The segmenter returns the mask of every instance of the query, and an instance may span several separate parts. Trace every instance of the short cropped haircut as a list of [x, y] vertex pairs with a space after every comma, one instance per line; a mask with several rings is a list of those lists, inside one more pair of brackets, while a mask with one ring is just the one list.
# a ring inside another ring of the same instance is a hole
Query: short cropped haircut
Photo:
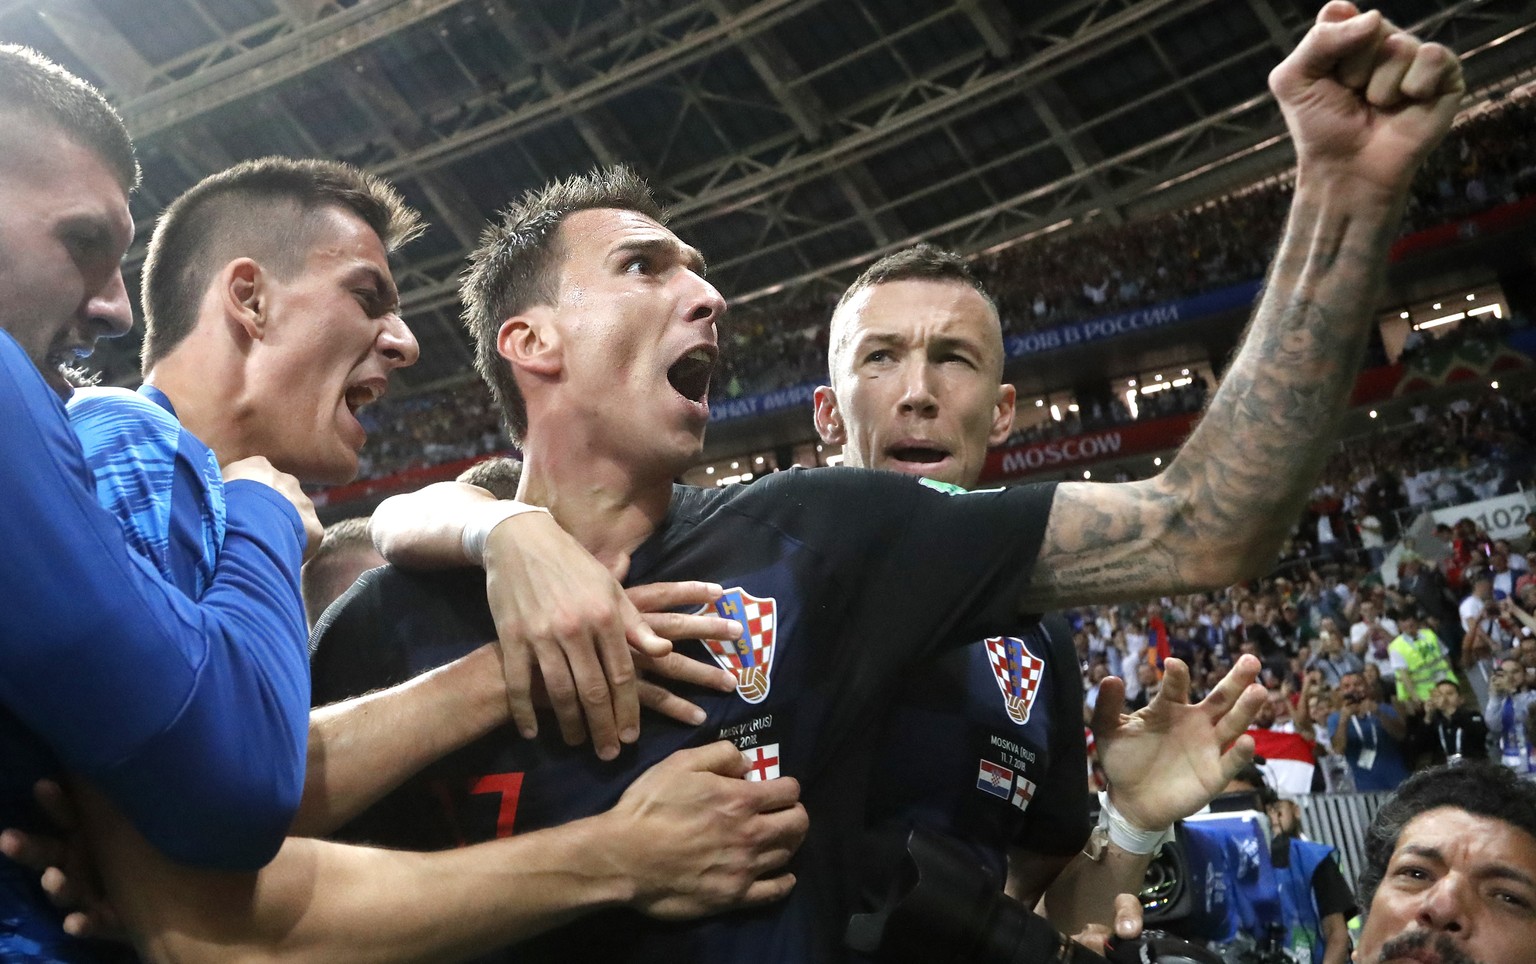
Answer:
[[995, 307], [993, 300], [964, 258], [955, 253], [927, 243], [921, 243], [882, 257], [863, 272], [842, 295], [836, 307], [840, 308], [861, 290], [882, 284], [905, 280], [923, 280], [955, 282], [970, 286]]
[[355, 573], [341, 565], [343, 555], [374, 552], [374, 545], [369, 534], [369, 517], [356, 517], [339, 521], [326, 527], [322, 539], [313, 556], [304, 564], [301, 575], [302, 592], [309, 624], [314, 627], [319, 617], [332, 602], [348, 589], [355, 578]]
[[972, 270], [968, 262], [958, 254], [927, 243], [920, 243], [882, 257], [860, 274], [842, 295], [833, 310], [829, 343], [829, 368], [835, 372], [838, 358], [846, 347], [839, 319], [844, 307], [861, 292], [882, 284], [911, 280], [961, 284], [970, 287], [983, 297], [995, 316], [998, 312], [994, 300]]
[[[86, 82], [32, 49], [14, 44], [0, 44], [0, 114], [19, 114], [56, 127], [73, 140], [92, 151], [112, 170], [126, 194], [139, 184], [140, 173], [130, 136], [121, 118], [100, 92]], [[26, 136], [13, 129], [7, 136]]]
[[1501, 821], [1523, 831], [1536, 840], [1536, 785], [1521, 779], [1505, 766], [1481, 761], [1464, 761], [1457, 764], [1433, 768], [1413, 774], [1381, 808], [1367, 830], [1365, 842], [1365, 866], [1359, 876], [1357, 891], [1363, 907], [1369, 908], [1395, 850], [1402, 830], [1411, 820], [1425, 812], [1442, 807], [1453, 807], [1474, 815]]
[[552, 182], [541, 189], [530, 191], [504, 209], [484, 231], [461, 281], [463, 321], [475, 346], [475, 367], [500, 406], [510, 439], [521, 443], [528, 429], [527, 406], [510, 368], [497, 349], [498, 333], [504, 321], [533, 306], [553, 304], [558, 297], [558, 267], [563, 253], [557, 241], [557, 229], [570, 214], [588, 209], [612, 209], [634, 211], [665, 225], [667, 217], [644, 180], [627, 167], [615, 166]]
[[318, 222], [317, 214], [333, 207], [357, 216], [376, 233], [390, 253], [420, 234], [424, 226], [419, 214], [385, 181], [345, 163], [323, 160], [270, 157], [244, 162], [204, 179], [176, 199], [160, 217], [147, 250], [142, 283], [142, 306], [146, 327], [141, 362], [146, 373], [192, 332], [205, 291], [219, 269], [235, 258], [253, 257], [281, 277], [290, 277], [305, 266]]
[[476, 463], [456, 477], [456, 481], [473, 485], [489, 490], [498, 500], [515, 500], [523, 469], [523, 463], [515, 458], [504, 456], [496, 456]]

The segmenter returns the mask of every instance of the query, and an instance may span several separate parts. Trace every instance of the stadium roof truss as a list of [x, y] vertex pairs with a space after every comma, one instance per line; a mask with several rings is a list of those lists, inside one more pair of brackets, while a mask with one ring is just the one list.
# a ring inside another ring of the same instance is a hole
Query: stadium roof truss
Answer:
[[[971, 254], [1044, 233], [1118, 221], [1188, 204], [1284, 171], [1291, 161], [1266, 74], [1304, 32], [1319, 3], [1300, 0], [952, 0], [43, 0], [0, 3], [0, 39], [35, 45], [110, 92], [140, 145], [146, 180], [133, 205], [140, 238], [128, 261], [134, 275], [154, 217], [173, 197], [203, 176], [245, 158], [274, 154], [338, 157], [390, 177], [430, 220], [434, 230], [403, 252], [398, 275], [405, 310], [423, 345], [422, 363], [401, 376], [407, 391], [464, 378], [469, 352], [457, 319], [456, 278], [485, 218], [523, 190], [559, 175], [624, 161], [645, 174], [674, 213], [674, 227], [710, 255], [712, 279], [729, 298], [764, 297], [785, 289], [837, 289], [874, 256], [924, 238]], [[1476, 98], [1486, 99], [1526, 80], [1536, 59], [1536, 0], [1388, 0], [1386, 13], [1462, 53]], [[135, 344], [104, 350], [109, 380], [131, 381]]]

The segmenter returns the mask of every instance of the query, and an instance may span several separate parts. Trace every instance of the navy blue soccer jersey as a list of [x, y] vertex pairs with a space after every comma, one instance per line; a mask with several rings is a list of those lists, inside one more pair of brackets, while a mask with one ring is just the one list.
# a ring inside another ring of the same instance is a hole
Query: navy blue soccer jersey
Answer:
[[[631, 583], [707, 579], [730, 590], [717, 608], [745, 625], [748, 636], [715, 652], [696, 642], [681, 645], [734, 670], [739, 680], [735, 693], [691, 693], [709, 716], [699, 728], [651, 717], [639, 745], [625, 748], [617, 761], [602, 763], [588, 749], [566, 747], [552, 726], [528, 742], [507, 727], [434, 764], [345, 829], [346, 838], [414, 849], [437, 849], [561, 824], [608, 810], [643, 771], [679, 749], [731, 738], [753, 764], [750, 778], [797, 777], [812, 829], [793, 866], [799, 881], [790, 899], [772, 907], [681, 923], [660, 923], [623, 910], [591, 917], [520, 945], [507, 961], [808, 961], [841, 960], [840, 937], [856, 887], [870, 759], [881, 740], [884, 716], [907, 671], [939, 651], [992, 635], [1018, 634], [1034, 624], [1017, 609], [1040, 544], [1054, 488], [1050, 485], [947, 495], [908, 477], [848, 469], [789, 471], [747, 486], [710, 490], [676, 487], [667, 519], [631, 557]], [[364, 576], [317, 626], [312, 668], [317, 705], [400, 682], [467, 653], [495, 636], [479, 570], [413, 574], [387, 567]]]
[[889, 859], [914, 825], [944, 833], [969, 847], [1002, 888], [1006, 873], [1006, 851], [1010, 845], [1044, 855], [1067, 856], [1080, 852], [1090, 833], [1082, 715], [1083, 687], [1069, 627], [1060, 615], [1051, 615], [1039, 625], [1010, 636], [994, 636], [937, 656], [907, 678], [883, 732], [884, 747], [871, 776], [868, 812], [877, 850]]

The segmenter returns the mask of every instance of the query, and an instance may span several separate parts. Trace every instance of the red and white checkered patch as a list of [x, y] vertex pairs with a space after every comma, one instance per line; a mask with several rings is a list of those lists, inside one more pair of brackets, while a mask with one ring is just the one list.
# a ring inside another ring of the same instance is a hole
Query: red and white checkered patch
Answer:
[[990, 666], [999, 685], [1010, 719], [1019, 724], [1027, 724], [1036, 694], [1045, 669], [1045, 663], [1031, 653], [1023, 640], [1017, 637], [992, 637], [985, 640]]
[[773, 597], [761, 598], [751, 596], [739, 587], [726, 590], [718, 602], [699, 609], [698, 614], [713, 614], [736, 621], [743, 626], [743, 635], [737, 640], [704, 640], [705, 645], [716, 662], [737, 677], [737, 694], [748, 703], [761, 703], [768, 694], [775, 650], [776, 630], [776, 601]]

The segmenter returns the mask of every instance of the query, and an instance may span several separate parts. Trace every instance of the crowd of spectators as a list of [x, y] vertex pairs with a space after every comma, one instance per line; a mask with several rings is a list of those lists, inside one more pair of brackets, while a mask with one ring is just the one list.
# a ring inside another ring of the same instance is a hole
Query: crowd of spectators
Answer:
[[1120, 396], [1111, 395], [1106, 403], [1100, 400], [1071, 405], [1059, 418], [1043, 418], [1036, 423], [1019, 427], [1006, 440], [1005, 445], [1029, 443], [1073, 436], [1083, 432], [1109, 428], [1141, 420], [1157, 419], [1176, 414], [1202, 411], [1209, 392], [1209, 384], [1202, 374], [1197, 372], [1163, 390], [1141, 395], [1134, 412]]
[[[1047, 236], [979, 258], [974, 267], [999, 306], [1005, 334], [1018, 334], [1151, 306], [1263, 276], [1290, 204], [1290, 181], [1276, 180], [1187, 210], [1118, 225], [1104, 224], [1063, 236]], [[1414, 184], [1403, 232], [1407, 234], [1536, 193], [1536, 108], [1528, 97], [1502, 103], [1462, 123], [1432, 156]], [[728, 388], [735, 394], [749, 394], [801, 383], [817, 376], [825, 364], [825, 324], [835, 300], [819, 294], [775, 300], [733, 310], [727, 336]]]
[[[1390, 790], [1415, 768], [1457, 757], [1498, 759], [1525, 774], [1536, 768], [1536, 510], [1525, 517], [1525, 531], [1512, 539], [1492, 539], [1471, 519], [1410, 530], [1405, 524], [1424, 511], [1520, 490], [1536, 494], [1536, 385], [1519, 392], [1493, 391], [1453, 402], [1440, 412], [1421, 405], [1412, 425], [1345, 441], [1330, 463], [1272, 575], [1215, 593], [1071, 612], [1090, 707], [1105, 675], [1126, 678], [1133, 706], [1144, 704], [1158, 686], [1157, 655], [1179, 657], [1191, 665], [1196, 699], [1211, 689], [1241, 653], [1260, 657], [1271, 696], [1253, 731], [1261, 755], [1273, 756], [1266, 775], [1283, 792]], [[1387, 547], [1401, 537], [1407, 549], [1387, 574], [1381, 570]]]
[[[1290, 183], [1277, 180], [1197, 207], [1144, 221], [1102, 226], [1061, 237], [1044, 237], [979, 258], [975, 269], [998, 303], [1006, 335], [1021, 333], [1180, 299], [1263, 275], [1289, 203]], [[1536, 192], [1536, 110], [1530, 97], [1502, 102], [1461, 124], [1429, 161], [1414, 186], [1405, 231], [1419, 230]], [[735, 307], [722, 327], [722, 365], [713, 390], [716, 397], [734, 398], [801, 384], [823, 375], [827, 353], [827, 323], [836, 297], [821, 293], [791, 295]], [[383, 403], [369, 411], [370, 444], [364, 454], [360, 478], [374, 478], [407, 469], [508, 448], [487, 389], [476, 379], [448, 390]], [[1029, 439], [1073, 434], [1064, 420], [1027, 429]], [[1112, 399], [1102, 414], [1102, 424], [1120, 424], [1132, 416]], [[1184, 411], [1204, 401], [1170, 397], [1153, 401]]]

